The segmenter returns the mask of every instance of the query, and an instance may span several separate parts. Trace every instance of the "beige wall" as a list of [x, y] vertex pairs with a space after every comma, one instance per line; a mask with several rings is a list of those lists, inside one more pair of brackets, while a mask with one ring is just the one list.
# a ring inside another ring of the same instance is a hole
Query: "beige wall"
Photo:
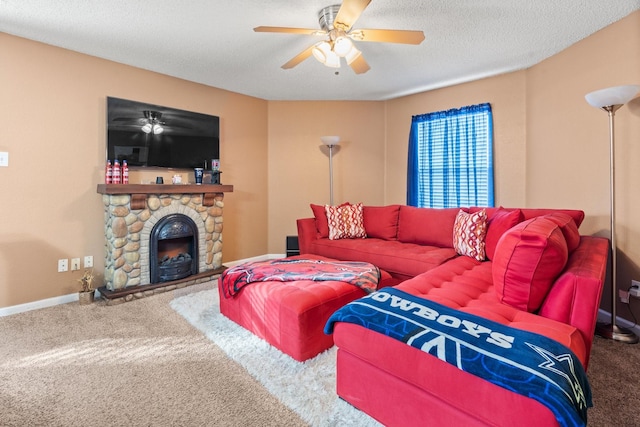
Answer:
[[346, 201], [377, 205], [384, 205], [384, 102], [269, 102], [269, 252], [274, 253], [285, 253], [285, 235], [297, 235], [296, 219], [313, 216], [309, 204], [328, 204], [330, 199], [329, 156], [327, 147], [323, 146], [320, 137], [324, 135], [339, 135], [342, 143], [333, 152], [334, 203], [338, 204]]
[[[0, 71], [0, 151], [9, 151], [10, 166], [0, 170], [0, 307], [9, 306], [72, 293], [77, 291], [79, 272], [57, 273], [57, 259], [94, 255], [96, 272], [102, 273], [104, 265], [104, 222], [101, 198], [95, 186], [103, 181], [105, 142], [106, 96], [114, 96], [221, 116], [221, 165], [223, 183], [234, 184], [235, 192], [226, 194], [224, 237], [224, 259], [231, 260], [265, 253], [267, 245], [267, 101], [257, 99], [126, 66], [0, 33], [0, 49], [4, 57]], [[131, 183], [144, 179], [143, 175], [131, 172]], [[160, 173], [146, 173], [148, 179]]]
[[[494, 115], [496, 204], [507, 206], [584, 208], [587, 216], [581, 232], [606, 236], [608, 228], [608, 151], [606, 114], [586, 105], [584, 93], [613, 85], [640, 83], [640, 11], [529, 69], [392, 100], [376, 102], [269, 102], [169, 77], [1, 34], [0, 48], [8, 59], [0, 69], [0, 81], [3, 85], [0, 101], [0, 151], [10, 152], [10, 168], [0, 168], [0, 199], [20, 204], [19, 208], [0, 207], [0, 307], [71, 293], [75, 290], [77, 273], [56, 273], [56, 259], [93, 254], [97, 271], [102, 269], [103, 243], [102, 206], [95, 189], [103, 177], [105, 96], [115, 96], [213, 114], [221, 116], [223, 183], [233, 184], [236, 190], [225, 198], [224, 259], [228, 261], [284, 251], [286, 235], [296, 234], [295, 219], [312, 215], [308, 203], [329, 203], [328, 156], [318, 137], [337, 133], [344, 142], [334, 156], [334, 202], [359, 201], [373, 205], [405, 202], [408, 133], [412, 115], [484, 102], [491, 103]], [[634, 213], [640, 211], [636, 183], [640, 181], [640, 100], [635, 100], [616, 114], [619, 271], [622, 286], [632, 278], [640, 280], [640, 221]], [[45, 206], [29, 210], [21, 205], [36, 199]], [[132, 179], [152, 179], [157, 173], [134, 175]]]
[[[592, 91], [613, 86], [640, 83], [640, 12], [636, 12], [615, 24], [608, 27], [528, 70], [527, 75], [527, 175], [526, 184], [527, 204], [531, 206], [571, 207], [585, 210], [587, 216], [581, 229], [582, 233], [609, 236], [610, 205], [609, 176], [609, 130], [607, 113], [587, 104], [583, 95]], [[640, 280], [640, 200], [638, 186], [640, 179], [640, 96], [616, 112], [615, 118], [615, 148], [616, 220], [618, 287], [624, 289], [631, 285], [631, 279]], [[603, 307], [610, 308], [610, 287], [603, 295]], [[640, 302], [632, 300], [632, 307], [636, 316], [640, 316]], [[619, 304], [619, 314], [628, 318], [628, 306]]]

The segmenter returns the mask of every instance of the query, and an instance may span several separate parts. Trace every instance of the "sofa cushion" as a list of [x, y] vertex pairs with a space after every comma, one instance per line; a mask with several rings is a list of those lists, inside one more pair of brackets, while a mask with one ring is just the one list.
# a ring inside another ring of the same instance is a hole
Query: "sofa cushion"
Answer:
[[398, 218], [400, 207], [400, 205], [390, 205], [388, 206], [363, 206], [363, 212], [364, 226], [367, 236], [373, 238], [378, 238], [386, 240], [396, 240], [397, 236]]
[[429, 271], [403, 282], [396, 286], [399, 289], [412, 294], [461, 311], [479, 316], [499, 323], [520, 329], [541, 334], [560, 342], [573, 350], [582, 362], [586, 359], [585, 343], [580, 332], [575, 326], [554, 320], [548, 319], [537, 314], [526, 312], [498, 301], [493, 282], [493, 268], [491, 262], [480, 262], [467, 257], [457, 257]]
[[325, 210], [325, 206], [323, 205], [310, 204], [310, 206], [314, 215], [316, 228], [318, 234], [318, 238], [328, 238], [329, 234], [329, 230], [328, 225], [327, 218]]
[[496, 292], [500, 301], [523, 311], [535, 312], [539, 308], [555, 279], [563, 269], [568, 259], [568, 253], [566, 241], [559, 226], [552, 221], [543, 217], [536, 217], [516, 225], [505, 233], [498, 243], [493, 261], [492, 274]]
[[459, 210], [454, 222], [453, 244], [454, 248], [458, 254], [468, 256], [480, 261], [485, 260], [485, 237], [487, 229], [487, 218], [486, 211], [482, 210], [472, 214]]
[[560, 227], [567, 244], [568, 252], [571, 253], [580, 245], [580, 236], [578, 228], [573, 218], [567, 214], [560, 212], [555, 212], [544, 216], [544, 217], [554, 222]]
[[518, 209], [509, 211], [502, 208], [498, 208], [491, 213], [487, 211], [488, 217], [488, 224], [485, 241], [486, 258], [490, 260], [494, 258], [496, 247], [499, 240], [505, 232], [522, 221], [521, 211]]
[[363, 221], [363, 207], [362, 203], [352, 204], [347, 203], [339, 206], [332, 206], [326, 205], [325, 209], [329, 230], [329, 239], [334, 240], [349, 238], [363, 238], [367, 237]]
[[[579, 228], [585, 216], [584, 211], [580, 210], [570, 209], [537, 208], [508, 208], [501, 207], [497, 208], [487, 208], [486, 207], [489, 219], [496, 210], [505, 210], [509, 211], [518, 210], [520, 211], [522, 220], [527, 220], [535, 217], [542, 216], [552, 213], [559, 212], [569, 215], [574, 221], [577, 227]], [[483, 207], [470, 207], [468, 211], [472, 213], [486, 208]]]
[[521, 208], [522, 215], [524, 220], [530, 219], [534, 217], [547, 215], [551, 213], [560, 212], [568, 215], [573, 218], [575, 222], [577, 227], [579, 228], [585, 216], [584, 211], [580, 210], [564, 209], [549, 209]]
[[398, 225], [398, 241], [406, 243], [412, 243], [424, 245], [431, 245], [439, 247], [453, 247], [453, 225], [459, 208], [436, 209], [430, 208], [420, 208], [404, 205], [400, 207]]
[[432, 246], [407, 243], [402, 243], [396, 240], [386, 240], [369, 237], [365, 239], [344, 239], [338, 240], [318, 239], [309, 244], [311, 253], [331, 258], [349, 261], [362, 261], [369, 262], [388, 272], [394, 277], [404, 280], [430, 270], [452, 259], [457, 257], [453, 247], [443, 248]]

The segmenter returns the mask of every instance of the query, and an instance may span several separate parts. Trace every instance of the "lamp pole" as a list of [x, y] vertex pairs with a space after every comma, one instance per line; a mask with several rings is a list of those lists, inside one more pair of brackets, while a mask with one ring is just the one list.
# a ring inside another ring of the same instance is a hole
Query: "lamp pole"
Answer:
[[[608, 114], [609, 122], [610, 156], [610, 234], [612, 257], [611, 255], [612, 265], [611, 282], [612, 292], [612, 305], [610, 330], [605, 324], [604, 329], [601, 325], [600, 332], [608, 338], [616, 340], [621, 340], [618, 336], [621, 332], [616, 324], [617, 310], [616, 298], [617, 278], [617, 250], [615, 220], [615, 148], [614, 119], [615, 113], [622, 105], [619, 104], [601, 107]], [[637, 342], [637, 338], [634, 334], [633, 336]]]
[[332, 154], [334, 145], [328, 145], [329, 151], [329, 168], [330, 188], [330, 205], [332, 206], [334, 205], [333, 196], [333, 175], [332, 158]]
[[329, 150], [329, 172], [330, 194], [330, 205], [332, 206], [334, 205], [333, 194], [333, 168], [332, 164], [333, 148], [339, 144], [340, 140], [340, 136], [322, 136], [321, 139], [322, 143], [327, 146]]
[[597, 323], [595, 332], [602, 337], [628, 343], [638, 343], [638, 336], [629, 330], [616, 325], [617, 309], [617, 252], [615, 218], [615, 145], [614, 122], [615, 112], [634, 97], [640, 91], [640, 86], [631, 85], [614, 87], [589, 93], [585, 97], [588, 103], [607, 112], [609, 120], [610, 166], [610, 218], [611, 256], [611, 324]]

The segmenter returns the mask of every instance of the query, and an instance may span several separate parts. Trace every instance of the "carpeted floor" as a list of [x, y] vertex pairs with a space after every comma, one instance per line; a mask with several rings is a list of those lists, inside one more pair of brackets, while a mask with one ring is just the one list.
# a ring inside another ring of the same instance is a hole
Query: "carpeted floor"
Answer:
[[[284, 405], [241, 366], [228, 358], [223, 351], [170, 307], [172, 299], [214, 286], [206, 284], [177, 293], [167, 293], [113, 307], [96, 304], [84, 307], [73, 303], [0, 318], [0, 426], [192, 426], [196, 425], [219, 426], [257, 425], [266, 426], [302, 426], [308, 423]], [[589, 426], [640, 426], [640, 416], [640, 346], [624, 344], [596, 338], [588, 374], [594, 394], [594, 407], [589, 412]], [[341, 425], [335, 419], [332, 425]]]
[[627, 344], [605, 339], [595, 336], [591, 354], [591, 359], [587, 374], [592, 390], [594, 407], [589, 410], [588, 414], [589, 426], [605, 427], [635, 427], [640, 426], [640, 344]]
[[169, 307], [174, 294], [166, 293], [116, 306], [67, 304], [6, 317], [0, 319], [0, 426], [194, 426], [301, 426], [306, 425], [295, 413], [284, 406], [241, 367], [232, 361], [215, 345]]
[[306, 422], [313, 426], [321, 427], [340, 426], [380, 427], [377, 421], [338, 398], [336, 392], [336, 347], [332, 348], [302, 363], [295, 360], [220, 314], [218, 293], [216, 288], [173, 299], [171, 306], [217, 345], [232, 359], [241, 365], [271, 393], [287, 406], [295, 411]]

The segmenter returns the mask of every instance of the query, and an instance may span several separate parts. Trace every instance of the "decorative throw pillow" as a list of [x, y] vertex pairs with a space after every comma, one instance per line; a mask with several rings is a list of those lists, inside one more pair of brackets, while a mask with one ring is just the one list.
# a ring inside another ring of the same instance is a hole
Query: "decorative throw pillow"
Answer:
[[325, 205], [325, 210], [327, 218], [329, 231], [329, 239], [333, 240], [349, 238], [363, 238], [367, 237], [363, 220], [363, 206], [361, 202], [357, 204], [345, 204], [338, 206], [333, 206]]
[[566, 241], [559, 226], [552, 221], [543, 217], [536, 217], [519, 224], [508, 230], [498, 242], [492, 267], [492, 275], [495, 288], [499, 301], [510, 305], [520, 310], [534, 312], [538, 310], [557, 277], [566, 265], [568, 258], [568, 253]]
[[460, 210], [455, 218], [453, 234], [453, 246], [458, 254], [468, 256], [482, 262], [485, 258], [485, 239], [487, 227], [487, 217], [485, 209], [472, 214]]

